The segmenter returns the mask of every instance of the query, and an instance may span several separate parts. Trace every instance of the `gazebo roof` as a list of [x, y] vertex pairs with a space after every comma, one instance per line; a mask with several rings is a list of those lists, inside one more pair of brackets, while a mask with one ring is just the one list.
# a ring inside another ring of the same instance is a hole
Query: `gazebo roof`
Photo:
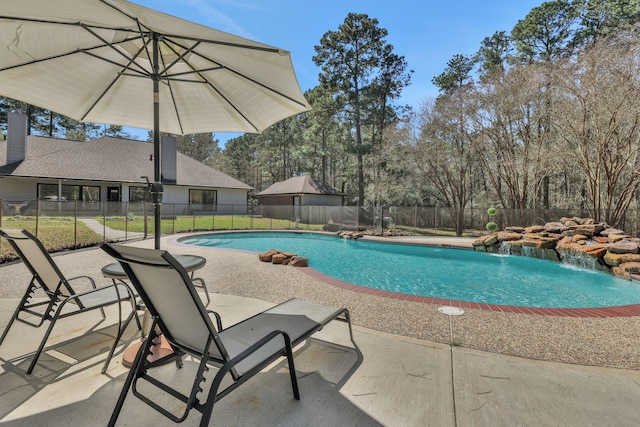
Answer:
[[327, 195], [343, 196], [344, 194], [333, 187], [319, 182], [307, 175], [302, 175], [290, 178], [284, 181], [278, 182], [273, 184], [264, 190], [258, 193], [257, 196], [295, 195], [302, 194]]

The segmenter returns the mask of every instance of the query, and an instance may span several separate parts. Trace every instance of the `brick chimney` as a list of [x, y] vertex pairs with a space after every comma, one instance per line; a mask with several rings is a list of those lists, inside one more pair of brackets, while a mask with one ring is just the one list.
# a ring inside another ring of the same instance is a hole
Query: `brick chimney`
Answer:
[[8, 113], [7, 128], [7, 141], [6, 164], [10, 164], [24, 160], [26, 157], [27, 115], [19, 111]]

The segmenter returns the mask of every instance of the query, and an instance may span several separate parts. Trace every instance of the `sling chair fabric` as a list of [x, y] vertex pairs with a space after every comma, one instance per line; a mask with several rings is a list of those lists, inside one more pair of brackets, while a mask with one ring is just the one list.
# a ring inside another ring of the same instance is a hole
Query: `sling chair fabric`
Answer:
[[[0, 338], [1, 346], [15, 321], [37, 328], [49, 321], [48, 327], [26, 373], [31, 374], [41, 354], [57, 320], [100, 308], [103, 319], [106, 318], [103, 308], [118, 303], [119, 313], [117, 336], [107, 358], [102, 372], [105, 372], [121, 336], [132, 318], [136, 319], [139, 330], [141, 326], [136, 311], [135, 297], [131, 289], [124, 284], [96, 287], [95, 281], [89, 276], [80, 276], [67, 279], [37, 237], [25, 230], [0, 228], [0, 236], [6, 238], [32, 275], [26, 291], [8, 324]], [[91, 286], [90, 291], [76, 292], [71, 283], [79, 280], [86, 280]], [[130, 301], [133, 310], [126, 320], [122, 322], [122, 301]], [[38, 288], [42, 290], [46, 297], [42, 300]], [[40, 320], [32, 321], [29, 316], [34, 316]]]
[[[175, 422], [184, 421], [192, 408], [202, 413], [200, 426], [208, 425], [215, 403], [268, 365], [284, 356], [287, 360], [294, 398], [299, 398], [292, 348], [308, 338], [332, 320], [340, 320], [348, 323], [350, 336], [353, 343], [353, 336], [348, 310], [319, 305], [296, 299], [292, 299], [225, 329], [218, 314], [206, 310], [194, 287], [188, 274], [168, 251], [146, 249], [105, 243], [102, 248], [120, 262], [127, 273], [132, 284], [149, 311], [153, 321], [151, 332], [138, 353], [120, 395], [109, 424], [114, 426], [130, 388], [134, 395]], [[174, 351], [178, 368], [182, 367], [182, 356], [188, 354], [198, 361], [198, 368], [188, 395], [153, 376], [153, 363], [147, 360], [155, 341], [161, 334], [166, 339]], [[166, 409], [167, 405], [158, 404], [149, 395], [143, 393], [137, 383], [142, 380], [148, 382], [182, 402], [185, 408], [183, 414], [174, 414]], [[213, 381], [204, 381], [211, 366], [218, 369]]]

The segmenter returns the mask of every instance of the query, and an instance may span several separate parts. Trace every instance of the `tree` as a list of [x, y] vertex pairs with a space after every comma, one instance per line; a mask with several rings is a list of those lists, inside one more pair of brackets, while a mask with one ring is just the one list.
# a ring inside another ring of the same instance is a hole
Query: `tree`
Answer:
[[227, 167], [222, 171], [246, 183], [259, 190], [263, 188], [263, 176], [264, 161], [260, 156], [260, 135], [256, 134], [245, 134], [231, 139], [226, 143], [222, 152], [225, 159], [224, 163]]
[[[544, 64], [543, 71], [550, 68], [551, 64], [563, 57], [570, 57], [573, 52], [573, 35], [577, 29], [579, 14], [577, 4], [572, 3], [568, 0], [553, 0], [532, 9], [525, 19], [518, 22], [511, 32], [511, 37], [515, 44], [519, 59], [522, 64]], [[537, 128], [541, 138], [548, 144], [553, 137], [550, 133], [551, 129], [550, 109], [553, 102], [551, 95], [553, 91], [551, 84], [553, 76], [549, 74], [541, 82], [539, 90], [546, 98], [545, 102], [540, 106], [541, 110], [537, 114], [538, 119]], [[545, 175], [542, 180], [541, 200], [543, 208], [548, 209], [550, 205], [550, 175]]]
[[539, 61], [550, 62], [568, 55], [572, 44], [573, 36], [579, 16], [577, 7], [568, 0], [554, 0], [533, 8], [527, 16], [516, 24], [511, 32], [511, 37], [515, 44], [520, 59], [525, 63], [531, 63]]
[[102, 132], [102, 135], [107, 136], [118, 138], [130, 139], [131, 135], [127, 132], [125, 132], [123, 126], [117, 125], [104, 125]]
[[471, 197], [469, 189], [470, 167], [474, 156], [467, 144], [461, 142], [460, 128], [458, 123], [459, 111], [458, 105], [449, 98], [444, 97], [435, 102], [424, 104], [418, 118], [419, 135], [413, 146], [412, 156], [418, 169], [433, 189], [433, 195], [439, 202], [450, 210], [455, 226], [456, 235], [461, 236], [464, 229], [464, 210]]
[[305, 127], [304, 140], [311, 145], [309, 155], [311, 163], [310, 168], [311, 175], [321, 180], [323, 184], [329, 183], [330, 167], [329, 169], [331, 154], [338, 149], [339, 132], [339, 123], [335, 120], [335, 116], [338, 110], [338, 106], [335, 100], [326, 86], [320, 85], [307, 92], [305, 96], [313, 108], [304, 115], [303, 119], [306, 122]]
[[[381, 84], [383, 80], [391, 81], [394, 87], [402, 88], [404, 76], [392, 75], [381, 77], [384, 70], [389, 71], [394, 67], [386, 67], [385, 60], [403, 62], [402, 57], [391, 57], [392, 47], [386, 44], [387, 29], [378, 28], [378, 20], [363, 14], [350, 13], [336, 31], [329, 31], [323, 35], [319, 45], [314, 47], [317, 55], [313, 57], [315, 64], [321, 67], [320, 82], [332, 92], [343, 111], [352, 129], [352, 142], [348, 148], [356, 155], [357, 161], [358, 205], [364, 204], [364, 156], [370, 152], [372, 141], [363, 134], [363, 127], [366, 121], [366, 101], [365, 90], [371, 92], [371, 85], [375, 85], [378, 78], [377, 84]], [[388, 97], [392, 97], [393, 92], [387, 92]]]
[[37, 118], [36, 116], [42, 112], [42, 110], [23, 102], [4, 97], [0, 97], [0, 122], [2, 123], [2, 127], [6, 129], [9, 112], [19, 111], [27, 115], [27, 134], [31, 134], [36, 122]]
[[177, 150], [182, 153], [192, 158], [201, 162], [207, 162], [212, 157], [213, 157], [218, 149], [219, 140], [215, 138], [214, 133], [201, 133], [199, 134], [192, 134], [180, 136], [177, 137]]
[[585, 49], [593, 45], [599, 40], [614, 34], [619, 31], [622, 27], [636, 23], [640, 17], [640, 1], [636, 0], [582, 0], [577, 2], [581, 28], [574, 34], [573, 45], [577, 48]]
[[425, 104], [420, 115], [420, 131], [419, 140], [415, 145], [414, 156], [418, 167], [430, 180], [436, 191], [436, 197], [451, 210], [456, 227], [456, 235], [462, 235], [464, 227], [464, 210], [472, 195], [469, 187], [473, 161], [475, 157], [473, 143], [478, 134], [474, 127], [477, 121], [473, 119], [477, 113], [478, 106], [473, 97], [474, 88], [471, 73], [475, 64], [474, 59], [463, 55], [455, 55], [447, 64], [446, 70], [431, 81], [439, 87], [441, 93], [433, 104]]
[[479, 64], [481, 80], [488, 78], [499, 78], [505, 74], [506, 70], [506, 64], [509, 59], [511, 47], [510, 39], [504, 31], [494, 33], [491, 37], [487, 37], [482, 41], [481, 46], [476, 56], [476, 60]]
[[640, 175], [637, 171], [640, 166], [640, 113], [637, 108], [637, 101], [640, 97], [640, 66], [637, 61], [640, 51], [637, 32], [630, 32], [609, 40], [602, 40], [582, 54], [577, 62], [565, 61], [559, 64], [557, 75], [561, 76], [560, 85], [564, 97], [555, 105], [554, 125], [557, 129], [556, 135], [568, 147], [574, 147], [568, 152], [574, 162], [581, 166], [587, 185], [587, 195], [590, 211], [596, 221], [604, 221], [614, 226], [620, 226], [626, 211], [632, 202], [640, 185]]
[[545, 159], [551, 157], [537, 131], [538, 113], [543, 110], [541, 106], [544, 100], [539, 89], [544, 76], [536, 66], [520, 66], [510, 70], [502, 76], [496, 75], [485, 79], [477, 94], [482, 108], [476, 117], [478, 128], [482, 128], [482, 137], [477, 147], [480, 151], [479, 158], [488, 183], [500, 204], [506, 208], [521, 210], [534, 207], [535, 197], [538, 182], [546, 175]]

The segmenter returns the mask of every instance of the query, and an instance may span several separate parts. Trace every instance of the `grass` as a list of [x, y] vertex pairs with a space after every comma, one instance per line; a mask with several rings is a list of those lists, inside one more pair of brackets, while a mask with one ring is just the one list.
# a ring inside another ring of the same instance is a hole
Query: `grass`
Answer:
[[[68, 249], [94, 246], [103, 242], [102, 236], [98, 235], [81, 222], [69, 217], [39, 217], [36, 225], [35, 217], [28, 217], [16, 216], [14, 217], [4, 217], [2, 221], [2, 226], [6, 228], [25, 229], [33, 234], [37, 234], [38, 237], [49, 252], [55, 252]], [[4, 239], [0, 239], [0, 262], [11, 260], [17, 257], [8, 243]]]
[[[298, 224], [297, 227], [295, 222], [284, 219], [273, 219], [260, 217], [228, 215], [218, 215], [214, 216], [181, 216], [162, 220], [162, 233], [177, 233], [195, 231], [224, 230], [244, 230], [293, 229], [322, 230], [322, 224]], [[123, 216], [106, 217], [105, 225], [110, 228], [123, 231], [134, 232], [144, 232], [145, 224], [143, 217]], [[153, 217], [149, 217], [147, 223], [147, 231], [150, 235], [154, 233], [154, 224]], [[102, 218], [95, 219], [102, 222]]]
[[[37, 221], [35, 216], [13, 216], [2, 218], [2, 226], [8, 228], [25, 229], [38, 237], [49, 252], [56, 252], [69, 249], [96, 246], [103, 242], [103, 236], [94, 232], [79, 220], [75, 221], [73, 217], [39, 217]], [[178, 217], [162, 220], [162, 232], [169, 234], [196, 231], [223, 230], [248, 230], [289, 229], [322, 230], [322, 224], [300, 224], [284, 219], [272, 219], [259, 217], [227, 215], [218, 216], [192, 216]], [[107, 227], [123, 231], [143, 233], [145, 229], [144, 216], [116, 216], [106, 217], [104, 223]], [[0, 239], [0, 263], [16, 259], [17, 255], [4, 239]], [[147, 223], [147, 232], [150, 237], [154, 234], [154, 224], [153, 217], [149, 217]], [[96, 219], [103, 224], [103, 217], [97, 217]]]
[[[49, 252], [95, 246], [103, 243], [103, 236], [92, 231], [80, 220], [75, 221], [73, 217], [39, 217], [36, 224], [36, 217], [30, 216], [2, 217], [2, 226], [9, 228], [25, 229], [37, 235]], [[323, 229], [323, 224], [301, 224], [285, 219], [275, 219], [245, 215], [211, 215], [207, 216], [179, 216], [162, 219], [162, 232], [166, 234], [199, 231], [228, 230], [277, 230], [296, 229], [317, 231]], [[130, 216], [111, 216], [104, 218], [104, 223], [108, 228], [135, 233], [143, 233], [145, 229], [144, 216]], [[396, 226], [397, 231], [412, 234], [454, 236], [454, 232], [450, 230], [423, 228], [407, 228]], [[5, 240], [0, 238], [0, 262], [15, 259], [16, 255]], [[147, 218], [146, 229], [148, 236], [154, 235], [154, 221], [152, 216]], [[476, 236], [483, 234], [473, 230], [469, 230], [463, 235]], [[103, 223], [103, 217], [95, 217], [99, 222]]]
[[[446, 229], [426, 228], [414, 227], [396, 226], [396, 230], [400, 232], [404, 231], [410, 235], [418, 235], [433, 236], [456, 237], [456, 232], [452, 229]], [[462, 232], [462, 237], [477, 237], [487, 233], [486, 231], [480, 230], [469, 229]]]

